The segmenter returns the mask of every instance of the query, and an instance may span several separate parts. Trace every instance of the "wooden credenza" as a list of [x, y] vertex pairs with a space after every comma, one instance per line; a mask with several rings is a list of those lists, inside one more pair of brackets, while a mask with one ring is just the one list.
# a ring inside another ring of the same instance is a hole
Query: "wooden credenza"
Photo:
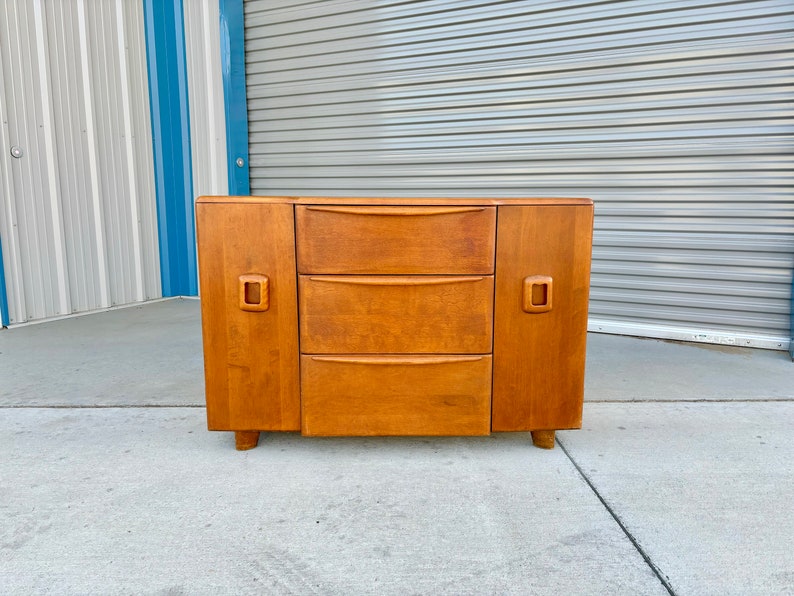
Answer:
[[593, 212], [590, 199], [395, 199], [260, 197], [200, 197], [196, 203], [208, 429], [234, 431], [238, 450], [256, 446], [260, 431], [300, 431], [305, 435], [486, 435], [493, 431], [531, 431], [536, 446], [553, 447], [555, 430], [581, 427]]

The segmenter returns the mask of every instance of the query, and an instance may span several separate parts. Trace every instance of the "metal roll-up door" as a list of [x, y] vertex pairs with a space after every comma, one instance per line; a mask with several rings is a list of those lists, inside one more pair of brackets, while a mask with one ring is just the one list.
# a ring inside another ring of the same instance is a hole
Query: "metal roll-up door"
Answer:
[[4, 0], [0, 3], [0, 232], [10, 325], [39, 321], [162, 297], [150, 110], [143, 5], [139, 0], [89, 3]]
[[792, 65], [794, 61], [794, 5], [790, 0], [729, 2], [654, 1], [640, 2], [398, 2], [362, 0], [313, 2], [253, 1], [245, 3], [247, 92], [249, 113], [251, 188], [253, 194], [387, 196], [589, 196], [597, 202], [589, 328], [607, 332], [784, 349], [788, 346], [794, 235], [794, 202], [792, 198]]

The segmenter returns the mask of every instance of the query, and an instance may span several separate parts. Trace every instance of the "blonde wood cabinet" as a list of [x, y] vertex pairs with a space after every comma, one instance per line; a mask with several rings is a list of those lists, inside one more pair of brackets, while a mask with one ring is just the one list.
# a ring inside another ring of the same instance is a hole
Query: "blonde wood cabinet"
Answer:
[[261, 197], [200, 197], [196, 203], [208, 429], [234, 431], [238, 450], [256, 446], [260, 431], [300, 431], [305, 435], [486, 435], [493, 431], [531, 431], [536, 446], [553, 447], [555, 430], [581, 427], [593, 209], [590, 199], [368, 199]]

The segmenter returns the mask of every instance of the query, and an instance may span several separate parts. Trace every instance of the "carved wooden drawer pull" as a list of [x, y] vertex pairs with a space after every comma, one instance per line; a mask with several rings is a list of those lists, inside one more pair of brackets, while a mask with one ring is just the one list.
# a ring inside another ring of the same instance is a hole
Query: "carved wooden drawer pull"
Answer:
[[484, 356], [458, 356], [453, 356], [380, 356], [312, 356], [312, 361], [323, 362], [330, 362], [350, 364], [381, 365], [421, 365], [444, 364], [452, 364], [481, 361]]
[[484, 211], [486, 207], [410, 207], [364, 206], [360, 207], [356, 206], [345, 207], [339, 206], [311, 206], [306, 208], [308, 211], [316, 211], [357, 215], [396, 216], [419, 216], [442, 215]]
[[335, 283], [353, 285], [382, 286], [414, 286], [441, 285], [476, 282], [485, 280], [485, 276], [439, 276], [435, 277], [427, 276], [312, 276], [308, 279], [314, 282]]
[[254, 312], [263, 312], [268, 310], [270, 305], [269, 294], [269, 280], [268, 276], [260, 274], [246, 274], [239, 276], [239, 307], [241, 310]]
[[525, 277], [523, 285], [523, 291], [522, 308], [525, 312], [533, 314], [549, 312], [552, 308], [552, 277], [539, 275]]

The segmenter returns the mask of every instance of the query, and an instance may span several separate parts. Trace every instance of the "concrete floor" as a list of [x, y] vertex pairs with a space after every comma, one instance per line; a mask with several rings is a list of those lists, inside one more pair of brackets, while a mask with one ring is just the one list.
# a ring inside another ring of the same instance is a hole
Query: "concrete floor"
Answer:
[[584, 429], [558, 433], [559, 445], [553, 452], [534, 449], [525, 433], [476, 438], [308, 439], [295, 434], [266, 434], [255, 451], [235, 452], [231, 434], [206, 432], [198, 301], [173, 300], [0, 332], [0, 594], [694, 594], [794, 594], [794, 376], [794, 366], [784, 352], [715, 347], [602, 335], [589, 337]]

